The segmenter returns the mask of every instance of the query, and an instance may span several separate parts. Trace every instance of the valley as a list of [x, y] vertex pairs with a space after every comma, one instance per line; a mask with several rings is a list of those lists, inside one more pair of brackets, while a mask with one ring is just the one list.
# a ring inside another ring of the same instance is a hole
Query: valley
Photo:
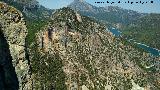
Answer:
[[[0, 71], [0, 89], [4, 90], [160, 90], [160, 62], [159, 40], [158, 36], [159, 30], [159, 14], [151, 14], [141, 13], [131, 10], [123, 9], [117, 6], [99, 7], [94, 6], [88, 3], [84, 0], [74, 0], [69, 6], [58, 9], [49, 9], [41, 5], [35, 0], [0, 0]], [[7, 89], [5, 85], [11, 85]], [[3, 64], [3, 61], [7, 61], [8, 63]], [[144, 36], [142, 36], [147, 34], [151, 37]]]

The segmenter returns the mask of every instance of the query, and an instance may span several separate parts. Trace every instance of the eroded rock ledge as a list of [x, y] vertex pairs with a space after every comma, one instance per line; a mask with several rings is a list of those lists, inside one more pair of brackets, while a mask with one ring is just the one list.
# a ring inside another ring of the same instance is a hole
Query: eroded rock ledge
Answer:
[[[22, 90], [29, 90], [29, 77], [30, 79], [29, 71], [29, 67], [28, 60], [25, 59], [25, 40], [27, 33], [27, 29], [24, 22], [22, 14], [19, 11], [12, 7], [7, 5], [7, 4], [0, 2], [0, 30], [4, 36], [4, 40], [5, 38], [9, 47], [9, 50], [13, 66], [15, 69], [16, 74], [19, 82], [19, 89]], [[2, 39], [1, 37], [0, 39]], [[3, 48], [2, 46], [1, 48]], [[3, 50], [2, 52], [4, 52]], [[7, 60], [6, 58], [5, 60]], [[7, 63], [6, 64], [7, 66]]]

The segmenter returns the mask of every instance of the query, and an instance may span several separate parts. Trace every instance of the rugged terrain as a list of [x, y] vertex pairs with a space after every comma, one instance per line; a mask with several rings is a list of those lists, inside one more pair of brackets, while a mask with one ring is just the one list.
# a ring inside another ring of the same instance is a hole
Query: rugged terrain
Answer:
[[[92, 5], [88, 3], [84, 0], [75, 0], [67, 7], [69, 7], [85, 16], [88, 16], [104, 23], [108, 27], [114, 27], [122, 31], [125, 36], [129, 38], [135, 39], [138, 43], [139, 42], [143, 43], [151, 47], [158, 49], [160, 49], [159, 37], [160, 29], [159, 31], [160, 23], [160, 14], [154, 14], [142, 13], [131, 10], [127, 10], [119, 7], [114, 6], [98, 7]], [[148, 33], [149, 32], [151, 33]]]
[[48, 9], [43, 6], [39, 4], [37, 0], [0, 0], [1, 1], [7, 3], [9, 5], [13, 6], [23, 13], [25, 19], [29, 20], [33, 20], [31, 21], [36, 20], [42, 20], [47, 19], [49, 18], [51, 14], [54, 10], [52, 10]]
[[25, 42], [25, 38], [27, 34], [27, 29], [25, 25], [25, 23], [23, 19], [22, 13], [20, 12], [15, 8], [7, 5], [7, 4], [0, 2], [0, 47], [0, 69], [1, 69], [0, 76], [0, 89], [3, 90], [18, 90], [18, 88], [21, 90], [28, 90], [30, 86], [29, 85], [29, 77], [30, 79], [29, 70], [29, 66], [27, 58], [26, 60]]
[[[159, 62], [160, 59], [155, 57], [150, 57], [149, 54], [140, 52], [129, 45], [124, 45], [123, 40], [115, 38], [112, 34], [107, 31], [105, 26], [87, 17], [82, 16], [79, 14], [68, 8], [64, 8], [56, 11], [53, 15], [49, 24], [47, 25], [40, 31], [36, 34], [37, 38], [37, 42], [33, 44], [34, 50], [30, 50], [32, 54], [30, 56], [33, 68], [33, 77], [37, 78], [34, 82], [36, 88], [44, 88], [49, 89], [54, 87], [57, 90], [60, 88], [61, 90], [65, 89], [70, 90], [76, 89], [81, 90], [85, 90], [86, 87], [90, 90], [107, 90], [107, 89], [111, 90], [111, 88], [116, 90], [137, 90], [137, 88], [145, 89], [150, 90], [159, 90], [159, 64], [156, 65], [155, 63]], [[155, 66], [148, 68], [148, 66], [152, 65], [155, 64]], [[45, 79], [44, 82], [40, 80]], [[58, 82], [62, 80], [64, 82]], [[50, 83], [55, 83], [51, 85]]]
[[121, 29], [123, 26], [129, 24], [133, 21], [139, 18], [144, 16], [146, 14], [136, 12], [136, 11], [124, 9], [116, 6], [111, 6], [101, 7], [97, 7], [88, 3], [84, 0], [75, 0], [69, 5], [67, 6], [74, 10], [82, 14], [83, 15], [88, 16], [94, 18], [99, 21], [100, 21], [104, 23], [108, 26], [112, 26], [113, 28], [113, 26]]
[[85, 16], [83, 16], [77, 12], [69, 8], [63, 8], [58, 10], [51, 16], [49, 20], [43, 21], [30, 21], [30, 19], [25, 18], [26, 24], [22, 15], [19, 11], [14, 8], [3, 3], [0, 3], [0, 26], [1, 24], [0, 33], [0, 53], [2, 53], [0, 56], [0, 65], [2, 71], [0, 73], [0, 88], [6, 90], [6, 86], [10, 85], [12, 87], [8, 90], [18, 90], [16, 89], [25, 90], [82, 90], [160, 90], [160, 57], [152, 57], [147, 53], [140, 51], [133, 46], [122, 38], [116, 38], [108, 31], [108, 27], [100, 23], [95, 20]]
[[160, 44], [159, 40], [160, 42], [159, 36], [160, 38], [160, 14], [150, 14], [148, 15], [144, 16], [146, 17], [139, 18], [141, 19], [136, 20], [124, 28], [123, 28], [122, 32], [123, 31], [126, 37], [127, 36], [129, 38], [133, 38], [138, 41], [141, 42], [142, 42], [152, 47], [156, 48], [160, 50]]

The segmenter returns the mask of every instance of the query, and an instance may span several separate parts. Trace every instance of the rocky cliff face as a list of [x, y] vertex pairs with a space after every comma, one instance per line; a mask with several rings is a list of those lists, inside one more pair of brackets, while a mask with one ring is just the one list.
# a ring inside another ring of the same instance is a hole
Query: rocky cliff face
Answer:
[[[36, 37], [35, 39], [28, 49], [30, 62], [26, 58], [26, 53], [25, 40], [27, 33], [26, 27], [23, 18], [22, 14], [14, 8], [7, 5], [3, 3], [0, 3], [0, 69], [0, 89], [5, 90], [18, 90], [16, 89], [25, 90], [90, 90], [139, 90], [137, 89], [145, 90], [160, 90], [160, 84], [159, 67], [160, 57], [150, 57], [149, 54], [136, 50], [132, 45], [127, 43], [121, 38], [119, 39], [114, 37], [107, 29], [104, 25], [90, 18], [82, 16], [78, 13], [68, 8], [63, 8], [58, 10], [52, 15], [51, 20], [48, 24], [36, 33]], [[74, 0], [80, 2], [85, 2], [82, 0]], [[30, 76], [30, 71], [32, 72]], [[10, 86], [9, 88], [6, 86]]]
[[47, 25], [43, 29], [37, 33], [37, 40], [35, 44], [33, 44], [33, 48], [31, 52], [33, 56], [31, 56], [33, 73], [34, 82], [34, 86], [39, 89], [51, 89], [53, 88], [57, 90], [71, 90], [75, 89], [80, 90], [110, 90], [114, 89], [121, 90], [136, 90], [139, 88], [143, 90], [158, 90], [159, 86], [159, 71], [148, 69], [145, 66], [152, 63], [146, 61], [151, 61], [155, 62], [160, 60], [160, 58], [154, 58], [149, 56], [149, 54], [139, 52], [134, 48], [130, 45], [124, 45], [124, 42], [120, 39], [115, 38], [112, 34], [107, 31], [105, 26], [89, 18], [81, 16], [72, 10], [68, 8], [62, 8], [64, 9], [57, 10], [52, 17], [52, 21]]
[[42, 20], [43, 18], [43, 20], [48, 19], [53, 11], [53, 10], [48, 9], [43, 6], [39, 4], [37, 0], [0, 0], [1, 1], [7, 3], [9, 5], [13, 6], [17, 9], [21, 11], [24, 15], [22, 16], [26, 17], [24, 18], [28, 20], [29, 19], [33, 21], [34, 20], [38, 20], [38, 19]]
[[[26, 60], [25, 43], [25, 38], [27, 34], [27, 32], [24, 20], [22, 15], [19, 11], [12, 7], [7, 5], [7, 4], [0, 2], [0, 31], [1, 37], [0, 35], [1, 43], [0, 41], [1, 48], [1, 54], [0, 58], [3, 58], [1, 59], [0, 60], [0, 66], [3, 72], [1, 73], [1, 78], [4, 79], [1, 83], [2, 89], [3, 90], [17, 90], [17, 86], [18, 84], [18, 88], [21, 90], [29, 90], [29, 77], [30, 79], [29, 71], [29, 67], [28, 60]], [[13, 82], [17, 82], [16, 81], [16, 78], [18, 78], [18, 80], [17, 84]], [[6, 85], [8, 88], [8, 89], [4, 86], [2, 85]], [[11, 72], [15, 72], [15, 76], [14, 73]], [[3, 75], [4, 78], [2, 78]], [[14, 84], [15, 84], [16, 84], [15, 87]], [[14, 87], [16, 88], [11, 88]], [[13, 83], [13, 86], [12, 84]], [[9, 87], [10, 86], [12, 87]]]

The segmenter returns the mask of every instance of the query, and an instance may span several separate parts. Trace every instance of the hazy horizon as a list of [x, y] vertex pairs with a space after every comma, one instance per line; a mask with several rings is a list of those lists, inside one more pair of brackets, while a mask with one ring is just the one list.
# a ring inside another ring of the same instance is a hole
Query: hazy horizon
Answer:
[[[136, 11], [143, 13], [160, 13], [160, 0], [106, 0], [108, 1], [104, 0], [91, 0], [93, 1], [89, 0], [83, 0], [91, 4], [92, 5], [99, 7], [112, 6], [116, 6], [126, 9], [128, 9]], [[55, 1], [51, 0], [37, 0], [39, 3], [47, 8], [52, 9], [58, 9], [64, 7], [65, 7], [70, 4], [70, 3], [74, 1], [75, 0], [59, 0]], [[144, 2], [149, 1], [147, 2], [153, 1], [153, 3], [144, 3], [146, 4], [137, 3], [139, 4], [135, 3], [131, 4], [125, 3], [123, 2], [128, 1], [132, 2], [131, 1], [135, 2], [138, 1], [143, 1], [141, 2], [146, 1]], [[94, 2], [99, 2], [99, 1], [102, 2], [107, 1], [105, 2], [109, 1], [109, 2], [113, 1], [117, 2], [120, 1], [124, 3], [111, 4], [103, 3], [102, 4], [100, 3], [99, 4]]]

